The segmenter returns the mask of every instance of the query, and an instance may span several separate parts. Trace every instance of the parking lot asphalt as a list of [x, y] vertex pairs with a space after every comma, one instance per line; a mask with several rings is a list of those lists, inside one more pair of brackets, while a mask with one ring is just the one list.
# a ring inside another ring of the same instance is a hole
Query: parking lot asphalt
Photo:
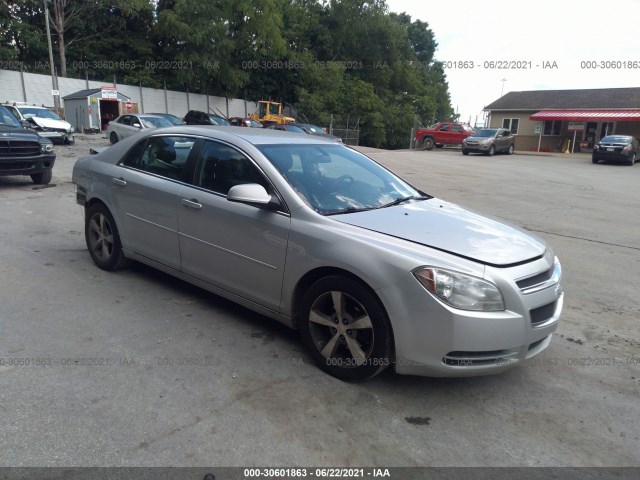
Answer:
[[563, 264], [566, 296], [563, 317], [550, 346], [542, 355], [501, 375], [461, 379], [438, 379], [395, 375], [391, 370], [364, 384], [347, 384], [321, 373], [311, 362], [296, 333], [273, 321], [140, 264], [112, 274], [94, 267], [84, 244], [82, 211], [70, 180], [73, 162], [91, 146], [107, 144], [103, 137], [79, 135], [75, 146], [56, 146], [57, 159], [52, 187], [35, 190], [27, 177], [0, 177], [0, 275], [2, 286], [0, 316], [0, 466], [640, 466], [640, 341], [638, 289], [640, 266], [640, 165], [592, 164], [587, 155], [466, 157], [454, 150], [388, 152], [368, 149], [369, 155], [430, 194], [521, 225], [549, 242]]

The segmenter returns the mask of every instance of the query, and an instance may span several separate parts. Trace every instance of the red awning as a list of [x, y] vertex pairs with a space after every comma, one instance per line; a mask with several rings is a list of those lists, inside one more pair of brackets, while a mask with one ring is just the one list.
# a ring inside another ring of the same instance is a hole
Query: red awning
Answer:
[[530, 120], [542, 121], [543, 120], [554, 120], [584, 122], [585, 121], [636, 121], [640, 122], [640, 110], [543, 110], [530, 116]]

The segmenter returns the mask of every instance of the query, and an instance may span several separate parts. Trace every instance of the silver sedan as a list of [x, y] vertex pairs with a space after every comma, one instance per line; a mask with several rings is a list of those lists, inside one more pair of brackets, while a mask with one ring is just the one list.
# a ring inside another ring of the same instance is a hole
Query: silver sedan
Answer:
[[169, 127], [173, 125], [169, 120], [160, 115], [146, 114], [126, 114], [118, 117], [109, 123], [106, 131], [106, 135], [112, 145], [123, 139], [138, 133], [142, 130], [146, 130], [165, 127]]
[[140, 133], [94, 155], [78, 159], [73, 171], [78, 203], [84, 207], [86, 244], [97, 267], [113, 271], [134, 260], [148, 264], [298, 329], [306, 346], [320, 368], [341, 379], [360, 382], [391, 366], [399, 373], [438, 376], [466, 376], [498, 373], [538, 354], [549, 345], [564, 303], [560, 263], [545, 242], [518, 228], [475, 213], [422, 192], [366, 156], [350, 148], [316, 137], [262, 129], [189, 127], [185, 126]]

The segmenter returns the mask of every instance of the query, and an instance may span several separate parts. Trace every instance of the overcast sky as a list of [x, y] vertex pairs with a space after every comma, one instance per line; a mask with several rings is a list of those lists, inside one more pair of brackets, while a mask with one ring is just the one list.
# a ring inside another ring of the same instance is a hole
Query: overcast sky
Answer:
[[[386, 0], [391, 12], [407, 12], [412, 18], [428, 22], [438, 44], [436, 59], [443, 61], [474, 61], [474, 69], [446, 68], [453, 109], [458, 109], [462, 121], [480, 118], [483, 107], [500, 97], [504, 84], [504, 94], [510, 91], [626, 87], [640, 87], [640, 0], [611, 0], [607, 2], [590, 0], [537, 0], [528, 2], [496, 0], [460, 0], [442, 3], [411, 0]], [[625, 61], [636, 62], [636, 69], [601, 69], [581, 68], [581, 61]], [[484, 68], [484, 61], [520, 61], [531, 67], [525, 70]], [[557, 64], [557, 68], [543, 69], [547, 62]]]

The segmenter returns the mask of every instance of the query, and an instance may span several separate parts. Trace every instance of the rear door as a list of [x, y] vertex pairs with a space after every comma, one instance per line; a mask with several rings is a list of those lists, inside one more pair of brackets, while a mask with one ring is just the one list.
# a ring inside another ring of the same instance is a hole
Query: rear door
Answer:
[[250, 183], [262, 184], [269, 193], [276, 194], [274, 189], [264, 174], [248, 156], [228, 144], [211, 140], [204, 140], [195, 171], [193, 185], [181, 190], [178, 214], [178, 227], [183, 272], [211, 284], [276, 311], [280, 310], [280, 301], [290, 223], [290, 217], [285, 210], [276, 211], [227, 200], [227, 192], [234, 185]]
[[180, 136], [163, 135], [151, 137], [135, 145], [119, 164], [121, 168], [119, 175], [111, 179], [114, 190], [113, 202], [117, 208], [124, 248], [138, 254], [179, 271], [181, 261], [178, 237], [177, 218], [180, 191], [184, 188], [185, 180], [190, 174], [189, 160], [197, 142], [195, 138]]

